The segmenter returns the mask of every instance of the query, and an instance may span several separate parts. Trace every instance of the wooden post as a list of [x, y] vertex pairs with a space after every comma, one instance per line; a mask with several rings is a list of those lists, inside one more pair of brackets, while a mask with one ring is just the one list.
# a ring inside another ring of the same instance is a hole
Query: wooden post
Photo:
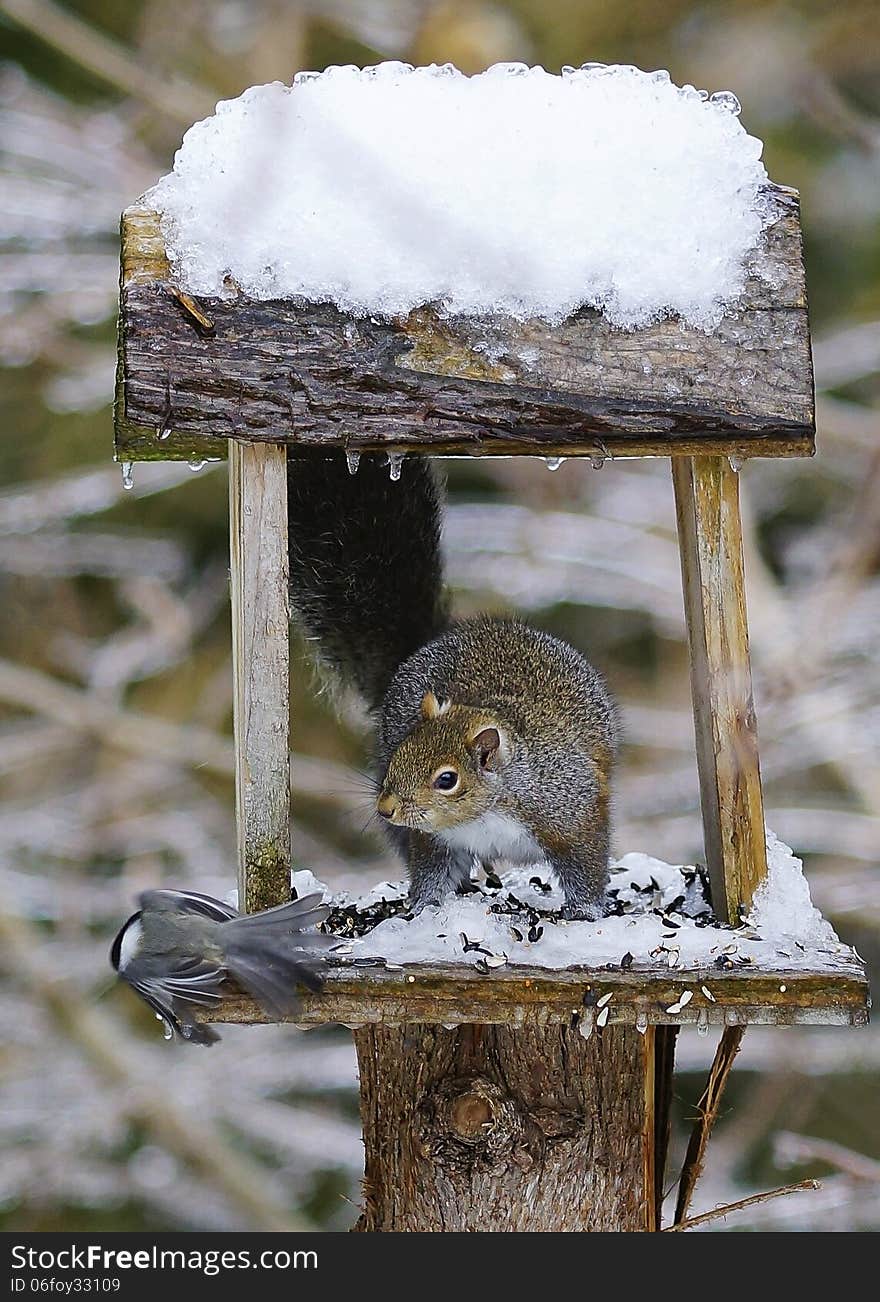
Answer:
[[658, 1228], [655, 1098], [655, 1027], [642, 1036], [631, 1026], [606, 1026], [585, 1040], [574, 1027], [469, 1025], [448, 1029], [436, 1025], [414, 1024], [368, 1026], [355, 1031], [361, 1082], [361, 1107], [366, 1152], [363, 1211], [358, 1230], [394, 1232], [469, 1232], [646, 1231]]
[[686, 618], [690, 648], [691, 678], [706, 855], [716, 916], [733, 923], [739, 921], [741, 906], [747, 906], [767, 871], [763, 807], [749, 657], [738, 475], [725, 456], [672, 457], [672, 467]]
[[286, 448], [263, 444], [242, 444], [229, 440], [230, 542], [236, 798], [240, 908], [249, 913], [285, 902], [290, 896], [289, 630]]

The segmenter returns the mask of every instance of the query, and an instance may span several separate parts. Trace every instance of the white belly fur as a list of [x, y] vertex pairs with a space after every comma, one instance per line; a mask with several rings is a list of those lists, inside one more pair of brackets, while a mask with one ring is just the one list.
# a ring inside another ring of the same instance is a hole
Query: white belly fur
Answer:
[[546, 860], [545, 854], [529, 830], [512, 815], [490, 811], [480, 818], [440, 832], [438, 836], [452, 848], [467, 851], [484, 861], [503, 859], [515, 864], [539, 864]]

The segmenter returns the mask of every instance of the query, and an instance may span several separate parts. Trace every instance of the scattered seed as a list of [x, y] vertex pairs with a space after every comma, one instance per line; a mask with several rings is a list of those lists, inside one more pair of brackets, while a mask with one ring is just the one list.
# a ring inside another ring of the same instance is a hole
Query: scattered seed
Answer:
[[415, 976], [413, 975], [408, 975], [407, 980], [410, 984], [415, 982]]
[[785, 993], [788, 987], [784, 984], [780, 984], [779, 989], [780, 993]]

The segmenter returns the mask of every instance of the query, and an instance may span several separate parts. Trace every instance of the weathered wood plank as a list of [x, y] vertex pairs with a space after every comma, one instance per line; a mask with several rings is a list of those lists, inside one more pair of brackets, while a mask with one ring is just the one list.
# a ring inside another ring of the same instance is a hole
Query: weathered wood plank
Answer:
[[[156, 213], [137, 205], [124, 213], [119, 367], [122, 396], [117, 423], [117, 456], [132, 460], [222, 454], [227, 439], [280, 441], [304, 448], [339, 447], [459, 454], [592, 455], [603, 449], [616, 456], [725, 452], [743, 455], [809, 455], [813, 450], [814, 418], [811, 360], [796, 194], [772, 187], [766, 195], [777, 216], [753, 257], [742, 305], [709, 335], [671, 320], [628, 333], [611, 328], [597, 312], [583, 311], [558, 327], [506, 318], [441, 320], [428, 308], [388, 324], [352, 318], [325, 304], [207, 300], [200, 304], [215, 328], [208, 335], [174, 297]], [[172, 430], [160, 441], [157, 430]]]
[[286, 450], [266, 444], [232, 445], [229, 450], [230, 541], [236, 797], [239, 869], [239, 895], [244, 911], [255, 912], [290, 899], [289, 631]]
[[[515, 1027], [565, 1025], [594, 1018], [597, 1000], [610, 993], [608, 1024], [642, 1025], [809, 1024], [863, 1025], [868, 1021], [868, 989], [863, 967], [853, 958], [851, 963], [837, 961], [822, 970], [766, 972], [709, 968], [678, 972], [665, 967], [638, 971], [509, 967], [484, 975], [465, 965], [413, 964], [399, 970], [330, 968], [321, 994], [303, 992], [296, 1024], [317, 1025], [336, 1022], [351, 1026], [418, 1023], [511, 1025]], [[206, 1019], [220, 1022], [252, 1023], [272, 1020], [248, 999], [230, 989], [229, 995]], [[666, 1012], [686, 990], [693, 996], [678, 1013]], [[714, 1002], [704, 995], [703, 985], [714, 995]]]
[[650, 1041], [627, 1027], [605, 1028], [586, 1041], [570, 1026], [522, 1027], [467, 1025], [454, 1029], [415, 1024], [401, 1027], [367, 1027], [356, 1032], [365, 1146], [364, 1210], [357, 1229], [368, 1232], [638, 1232], [656, 1229], [653, 1178], [652, 1093], [646, 1089]]
[[691, 669], [691, 680], [706, 857], [716, 917], [735, 924], [767, 872], [763, 805], [748, 643], [738, 476], [725, 457], [674, 458], [672, 467]]

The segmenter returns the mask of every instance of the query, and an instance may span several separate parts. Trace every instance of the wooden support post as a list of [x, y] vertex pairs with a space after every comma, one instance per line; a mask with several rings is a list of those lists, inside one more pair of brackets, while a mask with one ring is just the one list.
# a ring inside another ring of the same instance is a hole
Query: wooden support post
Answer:
[[686, 617], [690, 647], [691, 679], [706, 856], [716, 916], [734, 924], [767, 872], [763, 807], [749, 657], [738, 476], [725, 456], [672, 457], [672, 466]]
[[240, 905], [248, 913], [283, 903], [290, 898], [289, 635], [289, 614], [286, 449], [268, 444], [241, 444], [229, 441], [230, 540], [236, 796]]
[[365, 1026], [355, 1032], [361, 1082], [361, 1106], [366, 1152], [363, 1213], [357, 1228], [364, 1231], [504, 1232], [645, 1231], [658, 1228], [659, 1210], [656, 1204], [655, 1028], [642, 1037], [633, 1027], [609, 1025], [585, 1040], [574, 1027], [469, 1025], [448, 1029], [435, 1025]]

